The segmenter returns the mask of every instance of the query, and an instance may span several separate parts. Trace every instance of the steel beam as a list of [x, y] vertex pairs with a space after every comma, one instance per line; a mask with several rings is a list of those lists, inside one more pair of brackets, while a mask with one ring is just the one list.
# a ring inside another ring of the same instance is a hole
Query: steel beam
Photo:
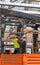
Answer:
[[16, 11], [28, 14], [39, 15], [40, 15], [40, 12], [34, 11], [29, 11], [25, 10], [27, 11], [23, 10], [13, 10]]
[[2, 9], [2, 14], [4, 14], [6, 16], [14, 16], [19, 18], [23, 18], [29, 20], [31, 20], [35, 22], [40, 22], [40, 16], [38, 16], [34, 15], [21, 12], [17, 11], [10, 10], [6, 9]]
[[21, 3], [17, 3], [7, 2], [0, 2], [0, 5], [10, 6], [14, 6], [23, 7], [34, 8], [40, 8], [40, 5], [30, 4]]
[[24, 1], [29, 1], [40, 2], [40, 0], [26, 0]]

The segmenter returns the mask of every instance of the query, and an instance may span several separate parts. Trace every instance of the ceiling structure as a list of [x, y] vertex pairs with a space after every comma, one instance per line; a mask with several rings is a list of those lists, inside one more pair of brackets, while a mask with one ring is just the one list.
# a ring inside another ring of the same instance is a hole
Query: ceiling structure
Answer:
[[28, 1], [33, 1], [40, 2], [40, 0], [25, 0]]
[[[40, 22], [40, 11], [31, 11], [25, 10], [27, 11], [23, 10], [19, 10], [9, 9], [8, 7], [8, 9], [1, 7], [0, 10], [1, 13], [7, 16], [12, 16], [20, 18], [25, 18], [23, 19], [31, 20], [36, 22]], [[6, 2], [0, 2], [0, 5], [3, 6], [10, 6], [15, 7], [13, 6], [17, 7], [21, 7], [32, 8], [36, 8], [40, 9], [40, 4], [36, 5], [38, 4], [32, 5], [34, 4], [30, 4], [20, 3]], [[34, 0], [36, 1], [38, 0]]]
[[[31, 20], [35, 22], [40, 22], [40, 16], [38, 16], [34, 15], [21, 12], [17, 11], [13, 10], [15, 11], [6, 9], [1, 8], [3, 9], [0, 8], [1, 13], [5, 15], [6, 16], [13, 16], [26, 19]], [[2, 11], [1, 12], [1, 10], [2, 10]]]

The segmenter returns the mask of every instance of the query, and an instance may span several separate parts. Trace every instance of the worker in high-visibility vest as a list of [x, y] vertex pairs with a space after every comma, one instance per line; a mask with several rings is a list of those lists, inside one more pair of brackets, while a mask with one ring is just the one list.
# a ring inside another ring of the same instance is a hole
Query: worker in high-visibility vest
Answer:
[[19, 54], [20, 52], [20, 44], [18, 42], [18, 38], [14, 37], [13, 39], [14, 47], [15, 49], [14, 54]]

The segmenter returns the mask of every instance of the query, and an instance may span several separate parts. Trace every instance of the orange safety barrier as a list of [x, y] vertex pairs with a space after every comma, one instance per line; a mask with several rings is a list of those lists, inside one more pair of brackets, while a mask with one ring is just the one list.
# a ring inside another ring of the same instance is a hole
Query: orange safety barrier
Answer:
[[40, 54], [24, 54], [23, 57], [23, 64], [26, 65], [40, 65]]
[[1, 53], [0, 55], [0, 65], [1, 65]]
[[14, 55], [10, 54], [9, 55], [7, 54], [8, 55], [4, 54], [4, 56], [2, 53], [1, 58], [1, 65], [22, 65], [23, 62], [22, 61], [23, 59], [22, 54], [12, 54]]
[[0, 58], [0, 65], [40, 65], [40, 54], [2, 54]]

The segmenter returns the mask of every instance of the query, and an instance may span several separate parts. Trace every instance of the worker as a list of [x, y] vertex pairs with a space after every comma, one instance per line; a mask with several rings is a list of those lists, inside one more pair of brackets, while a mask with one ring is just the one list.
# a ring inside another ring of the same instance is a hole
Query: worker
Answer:
[[22, 54], [25, 53], [26, 53], [26, 36], [24, 34], [22, 40], [22, 46], [21, 44], [22, 50]]
[[20, 44], [18, 42], [18, 38], [16, 37], [14, 37], [13, 40], [15, 51], [14, 49], [14, 54], [19, 54], [20, 52]]
[[22, 54], [25, 54], [26, 52], [26, 41], [23, 41], [22, 44]]

